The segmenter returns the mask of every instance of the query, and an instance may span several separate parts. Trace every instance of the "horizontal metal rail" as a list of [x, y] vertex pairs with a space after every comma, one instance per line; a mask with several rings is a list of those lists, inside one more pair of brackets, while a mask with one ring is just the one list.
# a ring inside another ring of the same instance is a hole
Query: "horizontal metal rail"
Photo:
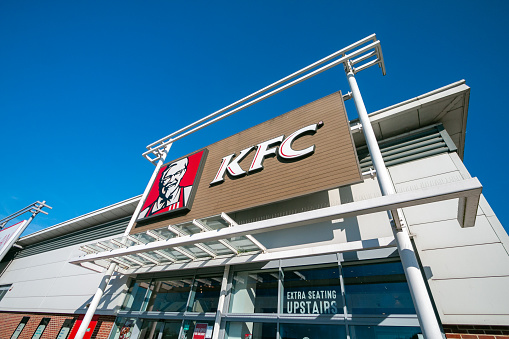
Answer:
[[[222, 229], [169, 239], [165, 241], [159, 241], [95, 254], [91, 254], [71, 259], [69, 263], [78, 264], [103, 259], [118, 257], [133, 254], [202, 243], [235, 237], [255, 234], [307, 225], [314, 223], [390, 210], [434, 202], [458, 198], [476, 198], [481, 194], [482, 186], [476, 177], [459, 181], [413, 191], [400, 193], [315, 210], [236, 226]], [[473, 213], [477, 212], [475, 207]]]
[[48, 214], [47, 212], [42, 210], [45, 207], [51, 209], [53, 208], [48, 205], [47, 205], [45, 201], [41, 202], [42, 201], [37, 201], [33, 203], [14, 213], [8, 216], [1, 219], [0, 220], [0, 230], [10, 221], [26, 213], [31, 213], [35, 215], [39, 213]]
[[[376, 39], [376, 34], [371, 35], [332, 54], [261, 89], [217, 111], [148, 145], [148, 150], [142, 154], [145, 158], [153, 163], [159, 156], [159, 150], [168, 144], [180, 139], [216, 122], [266, 99], [295, 85], [319, 74], [329, 69], [344, 63], [354, 57], [358, 57], [354, 62], [359, 63], [374, 57], [376, 58], [354, 69], [356, 73], [377, 63], [382, 69], [383, 74], [385, 75], [385, 68], [382, 55], [380, 42]], [[333, 61], [328, 64], [317, 69], [315, 68], [338, 57], [340, 58]], [[154, 154], [156, 158], [150, 158]], [[291, 79], [296, 79], [288, 83]]]

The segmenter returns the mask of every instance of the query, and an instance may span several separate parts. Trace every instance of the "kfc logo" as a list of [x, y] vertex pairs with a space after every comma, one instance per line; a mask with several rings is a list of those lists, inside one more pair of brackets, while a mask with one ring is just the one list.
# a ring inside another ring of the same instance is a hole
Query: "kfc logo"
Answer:
[[151, 188], [146, 200], [138, 217], [138, 220], [160, 215], [172, 213], [179, 211], [189, 211], [199, 181], [199, 177], [206, 157], [207, 149], [201, 151], [171, 163], [162, 166]]
[[[315, 145], [313, 145], [301, 150], [294, 150], [292, 147], [293, 142], [298, 138], [307, 134], [314, 134], [317, 130], [323, 126], [323, 120], [318, 123], [310, 125], [302, 128], [296, 131], [285, 138], [283, 135], [261, 143], [256, 146], [251, 146], [241, 151], [239, 155], [234, 159], [235, 153], [229, 155], [223, 158], [219, 169], [214, 179], [210, 184], [211, 185], [223, 182], [225, 173], [228, 172], [231, 176], [236, 177], [252, 172], [263, 169], [263, 161], [267, 156], [277, 154], [278, 158], [282, 160], [293, 160], [300, 159], [306, 156], [313, 154], [315, 149]], [[248, 155], [253, 148], [256, 148], [256, 153], [247, 172], [242, 169], [239, 163]], [[270, 146], [277, 146], [272, 148]]]

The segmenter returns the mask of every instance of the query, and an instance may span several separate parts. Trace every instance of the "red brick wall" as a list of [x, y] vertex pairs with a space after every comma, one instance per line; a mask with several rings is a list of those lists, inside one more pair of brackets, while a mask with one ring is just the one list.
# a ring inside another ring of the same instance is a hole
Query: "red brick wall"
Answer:
[[[0, 339], [9, 339], [24, 316], [31, 317], [21, 333], [18, 339], [31, 339], [42, 318], [49, 318], [51, 319], [42, 336], [41, 339], [55, 339], [63, 324], [66, 319], [77, 319], [79, 315], [69, 314], [52, 314], [30, 313], [18, 313], [0, 312]], [[99, 318], [95, 329], [92, 335], [91, 339], [107, 339], [115, 320], [116, 316], [99, 316]]]
[[479, 325], [445, 325], [444, 323], [443, 327], [447, 338], [452, 339], [509, 339], [509, 326], [501, 326]]

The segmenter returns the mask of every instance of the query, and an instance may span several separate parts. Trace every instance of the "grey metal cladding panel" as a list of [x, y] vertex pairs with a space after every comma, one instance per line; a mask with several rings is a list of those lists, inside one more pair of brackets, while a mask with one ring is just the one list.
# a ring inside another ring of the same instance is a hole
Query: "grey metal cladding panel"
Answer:
[[[399, 137], [394, 137], [387, 140], [383, 140], [379, 142], [380, 149], [384, 160], [387, 166], [391, 166], [443, 153], [454, 151], [450, 146], [449, 137], [441, 125], [435, 125], [426, 128], [411, 132]], [[373, 167], [371, 159], [366, 146], [357, 148], [358, 157], [362, 172], [366, 171], [371, 167]]]
[[61, 248], [91, 241], [123, 233], [127, 227], [130, 217], [126, 217], [124, 218], [109, 222], [82, 230], [44, 241], [33, 245], [27, 246], [25, 248], [18, 252], [15, 258], [21, 258]]

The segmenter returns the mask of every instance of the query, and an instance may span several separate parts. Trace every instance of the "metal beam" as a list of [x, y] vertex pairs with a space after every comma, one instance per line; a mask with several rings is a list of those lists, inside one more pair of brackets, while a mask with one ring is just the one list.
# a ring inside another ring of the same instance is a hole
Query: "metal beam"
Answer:
[[[394, 237], [387, 237], [364, 240], [352, 241], [344, 243], [325, 245], [273, 252], [249, 254], [248, 257], [249, 263], [264, 262], [275, 260], [295, 258], [337, 253], [361, 251], [384, 248], [394, 248], [396, 251], [396, 245]], [[246, 256], [232, 256], [228, 258], [223, 257], [219, 258], [200, 261], [188, 262], [178, 262], [170, 265], [162, 266], [148, 266], [130, 269], [126, 274], [133, 274], [152, 273], [164, 271], [208, 267], [215, 267], [229, 265], [246, 264]]]
[[[233, 253], [237, 255], [239, 252], [237, 248], [231, 244], [228, 240], [224, 239], [222, 239], [217, 241], [227, 248]], [[207, 231], [212, 231], [214, 230], [207, 226], [202, 224], [199, 220], [195, 219], [191, 222], [196, 226], [199, 227], [202, 231], [206, 232]]]
[[[249, 240], [255, 245], [263, 252], [267, 252], [267, 248], [251, 235], [249, 234], [244, 236]], [[230, 227], [235, 227], [239, 225], [230, 217], [225, 213], [223, 211], [221, 214], [221, 218], [230, 224]]]

